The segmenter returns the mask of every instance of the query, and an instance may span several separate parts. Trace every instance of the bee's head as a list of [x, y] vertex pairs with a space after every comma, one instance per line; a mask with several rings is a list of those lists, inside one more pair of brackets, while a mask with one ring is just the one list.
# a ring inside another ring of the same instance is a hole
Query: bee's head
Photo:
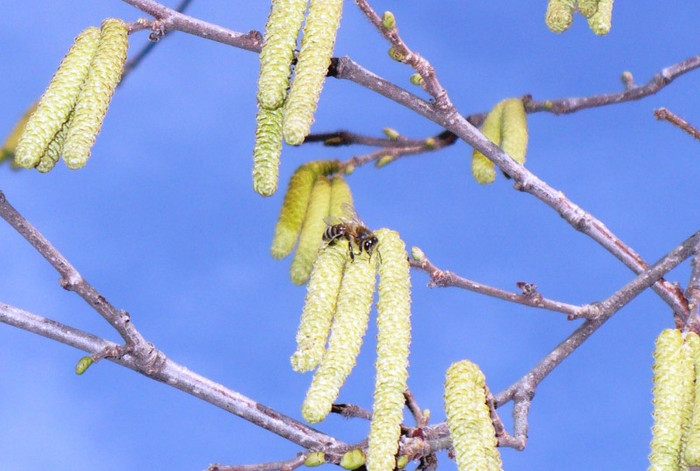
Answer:
[[372, 235], [372, 236], [363, 241], [362, 247], [371, 257], [375, 249], [380, 259], [381, 264], [381, 255], [377, 247], [378, 241], [376, 236]]

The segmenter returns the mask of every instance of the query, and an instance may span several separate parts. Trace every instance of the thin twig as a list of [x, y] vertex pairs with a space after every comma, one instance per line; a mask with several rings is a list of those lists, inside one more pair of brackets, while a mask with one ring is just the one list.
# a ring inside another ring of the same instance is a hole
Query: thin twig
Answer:
[[261, 49], [263, 38], [261, 33], [257, 31], [251, 31], [247, 33], [242, 33], [186, 15], [152, 0], [123, 0], [123, 1], [156, 18], [158, 23], [152, 26], [158, 32], [154, 39], [159, 38], [171, 31], [176, 30], [243, 49], [259, 53]]
[[693, 254], [700, 239], [700, 232], [697, 232], [687, 239], [647, 270], [640, 274], [634, 279], [604, 301], [597, 303], [600, 309], [598, 316], [587, 320], [568, 337], [547, 354], [542, 360], [519, 380], [508, 388], [495, 396], [495, 401], [498, 407], [519, 395], [526, 394], [523, 398], [531, 396], [539, 383], [558, 365], [574, 351], [590, 336], [626, 304], [653, 283]]
[[309, 452], [302, 453], [291, 459], [280, 461], [247, 465], [229, 465], [213, 464], [209, 466], [208, 471], [287, 471], [291, 471], [303, 465], [309, 454]]
[[[124, 82], [125, 77], [131, 72], [138, 67], [145, 57], [151, 52], [158, 42], [156, 41], [149, 41], [141, 50], [125, 63], [121, 81], [117, 86], [121, 86]], [[175, 8], [175, 12], [182, 13], [185, 11], [192, 1], [193, 0], [182, 0], [179, 5]]]
[[657, 119], [661, 120], [665, 120], [673, 124], [679, 128], [686, 132], [696, 139], [700, 139], [700, 130], [667, 109], [663, 107], [654, 110], [654, 115]]
[[561, 302], [538, 296], [533, 296], [522, 293], [515, 293], [482, 284], [459, 276], [452, 272], [439, 269], [429, 260], [427, 256], [423, 256], [422, 261], [410, 260], [410, 266], [425, 271], [430, 277], [429, 287], [456, 287], [504, 300], [537, 308], [545, 309], [566, 314], [571, 318], [578, 317], [587, 317], [594, 312], [590, 305], [578, 306]]

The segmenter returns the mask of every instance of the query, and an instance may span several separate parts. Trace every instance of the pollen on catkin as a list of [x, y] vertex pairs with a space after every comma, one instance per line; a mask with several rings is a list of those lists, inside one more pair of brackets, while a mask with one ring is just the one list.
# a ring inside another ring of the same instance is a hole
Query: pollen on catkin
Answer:
[[291, 359], [292, 366], [295, 371], [304, 372], [314, 369], [322, 359], [336, 308], [342, 278], [347, 259], [348, 248], [347, 241], [341, 241], [333, 245], [327, 245], [321, 249], [312, 270], [307, 288], [305, 303], [296, 337], [297, 348]]
[[273, 110], [282, 107], [286, 96], [289, 85], [290, 70], [299, 33], [304, 17], [307, 0], [273, 0], [264, 35], [264, 40], [260, 56], [260, 73], [258, 81], [257, 96], [258, 105], [262, 108]]
[[549, 0], [545, 16], [545, 21], [548, 28], [553, 32], [560, 33], [568, 29], [572, 23], [573, 19], [573, 0]]
[[610, 31], [611, 27], [613, 4], [613, 0], [599, 0], [597, 11], [592, 16], [588, 18], [588, 25], [593, 32], [598, 35], [605, 35]]
[[298, 145], [302, 143], [310, 131], [317, 105], [332, 55], [338, 28], [339, 29], [343, 0], [311, 0], [310, 2], [294, 76], [284, 105], [283, 134], [285, 141], [291, 145]]
[[525, 161], [528, 142], [528, 134], [526, 112], [522, 100], [517, 98], [513, 98], [504, 100], [501, 123], [501, 143], [500, 147], [514, 160], [522, 165]]
[[653, 403], [654, 407], [650, 461], [649, 471], [662, 471], [680, 469], [681, 442], [683, 431], [689, 420], [689, 409], [688, 404], [692, 402], [695, 373], [690, 346], [684, 344], [681, 332], [675, 329], [666, 329], [661, 332], [656, 341], [654, 353], [653, 378]]
[[324, 219], [328, 214], [330, 201], [331, 185], [326, 176], [319, 176], [314, 184], [299, 239], [299, 243], [290, 267], [290, 274], [292, 282], [299, 285], [306, 283], [309, 277], [312, 267], [322, 243], [322, 237], [326, 226]]
[[253, 186], [255, 191], [263, 196], [270, 196], [276, 192], [278, 184], [280, 159], [282, 147], [282, 134], [281, 130], [282, 118], [282, 108], [274, 109], [259, 108], [256, 117], [256, 136], [253, 153]]
[[69, 115], [74, 108], [89, 71], [90, 65], [97, 50], [100, 39], [100, 32], [98, 28], [90, 27], [83, 31], [75, 40], [74, 44], [64, 58], [46, 90], [37, 105], [36, 109], [27, 120], [24, 130], [17, 144], [15, 155], [15, 162], [19, 167], [30, 168], [36, 167], [56, 134], [67, 120]]
[[[488, 184], [494, 182], [496, 175], [494, 164], [485, 155], [475, 148], [472, 154], [472, 173], [477, 182], [481, 184]], [[503, 102], [498, 102], [487, 115], [481, 127], [481, 132], [496, 145], [500, 145], [502, 133], [501, 122], [502, 118]]]
[[411, 338], [410, 307], [411, 302], [409, 265], [405, 245], [396, 232], [386, 229], [380, 229], [374, 233], [379, 241], [378, 247], [381, 251], [382, 261], [379, 268], [379, 280], [377, 310], [377, 350], [376, 373], [373, 412], [369, 435], [367, 465], [368, 471], [392, 471], [396, 463], [395, 456], [398, 451], [405, 399], [403, 395], [407, 387], [409, 346]]
[[499, 453], [497, 449], [497, 439], [486, 400], [485, 377], [476, 364], [466, 360], [462, 360], [451, 365], [446, 373], [444, 398], [447, 421], [455, 453], [455, 457], [459, 471], [476, 470], [482, 470], [486, 471], [503, 469]]
[[62, 153], [66, 166], [72, 169], [78, 169], [85, 165], [90, 155], [91, 148], [101, 127], [115, 89], [121, 79], [124, 63], [126, 59], [128, 46], [128, 34], [126, 25], [121, 19], [109, 18], [102, 21], [100, 40], [92, 61], [87, 77], [76, 102], [73, 119], [66, 135]]
[[377, 265], [365, 255], [356, 257], [353, 263], [347, 263], [338, 295], [337, 305], [327, 349], [315, 374], [302, 405], [302, 415], [307, 422], [314, 423], [322, 421], [330, 411], [333, 403], [336, 399], [343, 384], [354, 367], [368, 323], [374, 293]]
[[700, 371], [700, 337], [693, 332], [688, 332], [685, 338], [685, 344], [690, 347], [695, 373], [694, 396], [688, 429], [684, 434], [682, 456], [688, 466], [700, 466], [700, 381], [698, 378]]

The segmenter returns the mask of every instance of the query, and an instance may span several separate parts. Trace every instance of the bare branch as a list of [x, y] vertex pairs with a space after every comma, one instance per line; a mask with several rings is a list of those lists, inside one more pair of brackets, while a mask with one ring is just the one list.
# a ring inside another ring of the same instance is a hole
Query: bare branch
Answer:
[[593, 311], [589, 305], [577, 306], [548, 299], [541, 296], [537, 297], [530, 296], [522, 293], [515, 293], [503, 290], [476, 282], [459, 276], [449, 271], [442, 270], [437, 267], [425, 256], [420, 262], [412, 259], [409, 261], [412, 267], [420, 269], [424, 271], [430, 276], [429, 287], [457, 287], [489, 296], [504, 300], [537, 308], [545, 309], [566, 314], [570, 317], [585, 317], [591, 314]]
[[264, 463], [248, 465], [229, 465], [213, 464], [209, 466], [208, 471], [277, 471], [291, 471], [303, 465], [309, 454], [308, 452], [306, 453], [302, 453], [291, 459], [282, 461]]
[[151, 36], [151, 40], [156, 40], [171, 31], [176, 30], [247, 50], [259, 53], [261, 49], [263, 37], [259, 31], [251, 31], [245, 34], [228, 29], [221, 26], [203, 21], [184, 14], [151, 0], [122, 0], [127, 3], [157, 19], [152, 25], [152, 29], [156, 34]]
[[654, 113], [655, 117], [660, 120], [665, 120], [673, 124], [689, 134], [696, 139], [700, 139], [700, 130], [667, 109], [662, 107], [655, 110]]
[[574, 351], [604, 323], [632, 299], [667, 273], [693, 254], [700, 239], [700, 232], [697, 232], [671, 251], [667, 255], [611, 296], [597, 305], [601, 308], [598, 316], [587, 320], [566, 339], [551, 351], [532, 369], [519, 380], [508, 388], [495, 396], [495, 401], [498, 406], [525, 393], [525, 397], [531, 397], [537, 385], [559, 364]]
[[[254, 424], [266, 429], [307, 449], [325, 449], [331, 452], [341, 453], [350, 446], [303, 424], [220, 384], [196, 374], [185, 367], [165, 357], [162, 353], [158, 352], [163, 361], [158, 371], [146, 371], [139, 360], [129, 353], [121, 357], [107, 358], [113, 362], [119, 364], [153, 379], [160, 381], [236, 415]], [[71, 346], [92, 354], [120, 347], [114, 343], [80, 330], [0, 302], [0, 321], [19, 328]]]

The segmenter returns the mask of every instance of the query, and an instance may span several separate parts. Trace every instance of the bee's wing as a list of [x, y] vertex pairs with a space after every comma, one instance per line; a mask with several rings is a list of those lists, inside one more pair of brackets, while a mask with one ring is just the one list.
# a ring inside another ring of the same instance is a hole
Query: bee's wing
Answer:
[[354, 208], [351, 204], [345, 202], [341, 204], [341, 208], [342, 214], [341, 219], [347, 222], [354, 223], [355, 225], [366, 226], [362, 220], [356, 212]]

